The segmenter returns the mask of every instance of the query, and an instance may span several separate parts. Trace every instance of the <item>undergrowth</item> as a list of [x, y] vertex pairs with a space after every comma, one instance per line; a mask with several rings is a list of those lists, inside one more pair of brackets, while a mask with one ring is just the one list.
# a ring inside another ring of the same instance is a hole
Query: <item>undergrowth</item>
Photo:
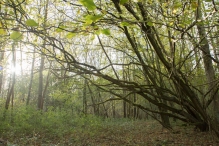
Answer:
[[3, 108], [0, 113], [0, 140], [3, 139], [7, 146], [78, 146], [82, 145], [86, 146], [89, 145], [93, 146], [100, 145], [140, 145], [144, 146], [151, 145], [161, 145], [165, 146], [172, 145], [219, 145], [218, 141], [212, 137], [211, 133], [202, 133], [194, 131], [192, 127], [176, 126], [173, 131], [168, 131], [162, 128], [157, 121], [149, 120], [138, 120], [119, 118], [104, 118], [92, 115], [72, 114], [71, 111], [49, 109], [49, 110], [42, 112], [30, 107], [25, 108], [21, 107], [14, 109], [5, 111]]
[[49, 142], [50, 139], [58, 138], [63, 138], [66, 134], [85, 129], [89, 131], [93, 129], [97, 129], [101, 126], [102, 122], [102, 118], [96, 116], [79, 114], [81, 115], [74, 115], [65, 111], [57, 111], [49, 110], [45, 112], [42, 112], [30, 107], [26, 108], [20, 108], [5, 111], [3, 108], [1, 111], [0, 134], [0, 138], [7, 139], [7, 141], [14, 141], [14, 139], [21, 139], [42, 138], [45, 142]]

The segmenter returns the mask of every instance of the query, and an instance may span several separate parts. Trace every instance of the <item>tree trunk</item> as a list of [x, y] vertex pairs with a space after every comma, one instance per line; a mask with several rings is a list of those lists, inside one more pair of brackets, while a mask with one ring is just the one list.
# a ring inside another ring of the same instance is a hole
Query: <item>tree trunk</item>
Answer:
[[5, 55], [4, 51], [0, 53], [0, 63], [1, 61], [0, 68], [1, 68], [0, 71], [0, 93], [2, 93], [3, 79], [3, 68], [4, 70], [3, 65], [2, 63], [4, 59], [4, 53]]
[[[111, 101], [112, 107], [112, 115], [114, 119], [116, 116], [115, 105], [115, 101], [113, 100]], [[113, 97], [112, 96], [112, 98], [113, 98]]]
[[[43, 73], [45, 61], [45, 57], [42, 53], [41, 56], [41, 58], [39, 72], [39, 78], [38, 93], [38, 106], [37, 104], [38, 110], [42, 110], [43, 108], [44, 99], [43, 94]], [[46, 30], [46, 24], [48, 12], [48, 0], [46, 0], [44, 10], [44, 19], [43, 26], [45, 32]], [[45, 41], [43, 40], [44, 41], [43, 44], [43, 49], [45, 49]]]
[[87, 104], [87, 83], [88, 85], [87, 80], [85, 77], [84, 81], [83, 94], [83, 113], [86, 115], [88, 113]]
[[[123, 100], [123, 117], [126, 118], [127, 118], [127, 105], [126, 101]], [[127, 80], [127, 76], [125, 72], [125, 67], [123, 66], [122, 69], [123, 67], [122, 72], [123, 80]], [[123, 52], [123, 65], [125, 63], [125, 56], [124, 58], [125, 54]], [[123, 95], [125, 98], [126, 93], [126, 91], [124, 88], [123, 90]]]
[[45, 60], [45, 56], [41, 55], [41, 59], [39, 72], [39, 76], [38, 91], [38, 106], [37, 106], [39, 110], [42, 110], [43, 108], [43, 103], [44, 99], [43, 94], [43, 73]]
[[46, 82], [45, 86], [43, 90], [43, 95], [42, 93], [43, 97], [43, 102], [47, 100], [48, 102], [48, 99], [46, 95], [48, 86], [49, 86], [49, 81], [50, 73], [52, 72], [50, 72], [52, 64], [50, 61], [49, 71], [48, 69], [48, 71], [46, 79]]
[[26, 103], [26, 105], [30, 105], [29, 104], [31, 93], [33, 80], [34, 72], [35, 57], [35, 48], [34, 46], [33, 56], [31, 68], [30, 81], [28, 89], [28, 93]]
[[[106, 108], [104, 103], [103, 102], [102, 106], [103, 104], [104, 116], [108, 118], [109, 116]], [[98, 95], [99, 95], [100, 102], [102, 102], [102, 98], [100, 93], [100, 91]]]
[[[136, 119], [137, 119], [137, 107], [136, 106], [132, 107], [134, 108], [133, 111], [133, 118]], [[134, 93], [133, 97], [133, 99], [134, 97], [133, 102], [136, 103], [137, 99], [136, 93]]]
[[16, 60], [15, 46], [15, 42], [13, 42], [12, 47], [12, 65], [11, 70], [12, 68], [11, 73], [11, 81], [9, 83], [9, 87], [6, 101], [5, 105], [5, 109], [8, 110], [10, 102], [11, 102], [12, 106], [13, 109], [14, 90], [15, 80], [15, 74], [16, 70], [15, 72]]
[[[217, 90], [218, 90], [216, 85], [215, 82], [215, 72], [214, 70], [212, 61], [210, 52], [209, 43], [206, 37], [207, 37], [207, 35], [204, 27], [203, 24], [199, 23], [197, 23], [198, 33], [200, 37], [200, 42], [199, 46], [202, 52], [202, 54], [204, 65], [206, 77], [208, 84], [208, 86], [210, 93], [209, 95], [213, 102], [213, 107], [214, 115], [217, 125], [219, 122], [219, 98]], [[197, 20], [203, 20], [202, 17], [201, 6], [201, 2], [200, 0], [198, 1], [197, 16]]]
[[97, 115], [96, 105], [95, 101], [92, 90], [91, 89], [89, 85], [90, 84], [87, 84], [91, 97], [92, 104], [94, 115]]

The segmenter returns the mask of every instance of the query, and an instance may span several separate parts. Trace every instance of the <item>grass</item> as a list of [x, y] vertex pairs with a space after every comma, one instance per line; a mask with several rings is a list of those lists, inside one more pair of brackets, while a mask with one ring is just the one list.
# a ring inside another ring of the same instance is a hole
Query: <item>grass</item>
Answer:
[[156, 121], [150, 120], [141, 120], [119, 119], [105, 119], [91, 115], [85, 116], [73, 116], [66, 113], [68, 112], [59, 112], [49, 111], [42, 114], [32, 109], [20, 109], [13, 113], [13, 121], [9, 113], [6, 119], [1, 119], [0, 128], [0, 138], [4, 141], [6, 146], [99, 146], [137, 146], [167, 146], [171, 145], [182, 146], [189, 146], [187, 145], [196, 146], [219, 145], [219, 141], [214, 136], [211, 132], [204, 132], [194, 131], [194, 127], [190, 126], [182, 126], [182, 124], [175, 124], [173, 131], [169, 131], [161, 127]]

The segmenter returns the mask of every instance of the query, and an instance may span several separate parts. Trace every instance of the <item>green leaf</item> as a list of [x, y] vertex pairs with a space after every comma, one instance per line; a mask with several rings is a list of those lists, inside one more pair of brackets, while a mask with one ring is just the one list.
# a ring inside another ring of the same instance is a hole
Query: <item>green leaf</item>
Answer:
[[71, 33], [71, 32], [67, 34], [66, 37], [66, 38], [71, 39], [75, 36], [76, 36], [76, 33]]
[[148, 26], [153, 26], [153, 22], [150, 21], [148, 22], [147, 23]]
[[85, 18], [86, 24], [88, 25], [92, 23], [92, 22], [96, 22], [97, 21], [103, 17], [103, 15], [86, 15]]
[[38, 22], [37, 24], [33, 19], [29, 19], [26, 21], [26, 25], [31, 27], [35, 27], [38, 26]]
[[86, 20], [90, 20], [94, 22], [97, 21], [103, 17], [103, 15], [86, 15], [85, 18]]
[[101, 34], [101, 30], [98, 30], [94, 32], [95, 34], [100, 35]]
[[178, 2], [173, 5], [173, 9], [177, 9], [181, 7], [182, 7], [182, 3], [180, 2]]
[[10, 34], [10, 38], [14, 40], [15, 41], [17, 41], [22, 40], [23, 36], [20, 32], [16, 31], [14, 31]]
[[13, 11], [9, 11], [9, 14], [14, 15], [14, 12]]
[[95, 38], [95, 35], [93, 35], [89, 38], [92, 42]]
[[94, 0], [79, 0], [79, 2], [89, 10], [95, 10], [96, 8], [96, 6], [94, 2], [92, 1]]
[[110, 30], [108, 29], [103, 29], [102, 28], [101, 33], [106, 35], [110, 35]]
[[2, 29], [2, 24], [0, 22], [0, 35], [6, 35], [6, 33], [4, 29]]
[[5, 29], [0, 29], [0, 35], [5, 35], [6, 34], [4, 30]]
[[66, 27], [67, 26], [61, 25], [56, 29], [56, 32], [62, 32]]
[[196, 2], [192, 2], [191, 5], [192, 9], [196, 9], [198, 7], [198, 3]]
[[120, 26], [130, 26], [131, 24], [127, 22], [122, 22], [121, 21]]
[[120, 0], [120, 4], [123, 5], [129, 1], [127, 0]]

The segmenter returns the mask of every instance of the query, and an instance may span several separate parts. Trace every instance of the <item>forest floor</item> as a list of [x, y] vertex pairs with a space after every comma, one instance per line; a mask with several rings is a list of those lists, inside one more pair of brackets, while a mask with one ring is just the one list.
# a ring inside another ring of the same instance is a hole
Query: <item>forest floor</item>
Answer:
[[[21, 133], [16, 135], [4, 135], [0, 141], [4, 141], [6, 146], [63, 146], [173, 146], [219, 146], [219, 140], [216, 139], [212, 133], [208, 132], [200, 132], [194, 129], [194, 127], [190, 126], [175, 125], [171, 131], [164, 129], [155, 121], [132, 120], [128, 121], [129, 120], [121, 121], [111, 121], [105, 122], [101, 124], [96, 125], [88, 122], [86, 125], [82, 125], [79, 127], [70, 128], [64, 132], [59, 132], [62, 134], [52, 134], [45, 131], [39, 132], [33, 131], [33, 134], [27, 135]], [[59, 131], [59, 125], [54, 129]]]

